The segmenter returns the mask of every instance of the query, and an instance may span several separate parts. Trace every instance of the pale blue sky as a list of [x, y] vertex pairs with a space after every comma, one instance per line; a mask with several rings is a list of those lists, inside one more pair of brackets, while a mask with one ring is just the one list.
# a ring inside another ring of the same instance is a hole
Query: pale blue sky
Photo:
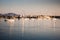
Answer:
[[0, 5], [7, 6], [11, 6], [12, 4], [16, 6], [17, 4], [17, 6], [28, 5], [33, 5], [31, 4], [36, 5], [39, 4], [37, 5], [48, 4], [52, 4], [50, 3], [54, 4], [53, 3], [59, 4], [58, 3], [60, 4], [60, 1], [58, 0], [0, 0]]

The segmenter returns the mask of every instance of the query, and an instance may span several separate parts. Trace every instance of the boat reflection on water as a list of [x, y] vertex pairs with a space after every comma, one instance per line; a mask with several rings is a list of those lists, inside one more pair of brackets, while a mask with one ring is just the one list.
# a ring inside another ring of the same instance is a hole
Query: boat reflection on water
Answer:
[[7, 23], [7, 21], [11, 23], [14, 22], [14, 19], [6, 19], [3, 21], [6, 21]]
[[4, 21], [6, 22], [10, 29], [9, 28], [10, 32], [9, 30], [10, 37], [12, 35], [14, 28], [15, 19], [5, 19]]
[[8, 24], [12, 26], [14, 23], [15, 19], [5, 19], [4, 21], [8, 23]]
[[5, 21], [15, 21], [12, 19], [5, 19]]

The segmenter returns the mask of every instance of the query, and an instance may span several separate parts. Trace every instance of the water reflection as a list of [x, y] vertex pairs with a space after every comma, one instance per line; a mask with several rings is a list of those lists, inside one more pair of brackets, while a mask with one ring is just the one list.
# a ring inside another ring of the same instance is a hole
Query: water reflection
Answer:
[[5, 21], [7, 24], [7, 26], [8, 24], [10, 29], [8, 30], [10, 30], [9, 33], [11, 35], [13, 31], [14, 27], [15, 20], [13, 19], [5, 19]]
[[[17, 26], [19, 27], [23, 27], [21, 28], [22, 29], [22, 33], [24, 34], [25, 31], [27, 33], [29, 32], [30, 33], [36, 34], [41, 32], [41, 33], [44, 32], [45, 35], [45, 32], [48, 32], [49, 33], [49, 32], [51, 33], [56, 31], [56, 22], [57, 22], [57, 19], [54, 18], [54, 19], [51, 20], [49, 19], [47, 20], [47, 19], [33, 19], [33, 18], [32, 19], [28, 19], [28, 18], [24, 19], [23, 17], [22, 19], [19, 20], [16, 20], [16, 19], [6, 19], [7, 20], [6, 22], [7, 22], [7, 25], [9, 25], [10, 26], [10, 31], [14, 30], [14, 28], [17, 28]], [[18, 21], [21, 21], [18, 23]], [[14, 25], [15, 23], [16, 25]], [[21, 23], [19, 24], [19, 23]], [[20, 25], [21, 24], [21, 26]], [[16, 26], [16, 25], [18, 25]], [[16, 21], [15, 20], [16, 20]], [[17, 23], [17, 24], [16, 23]], [[18, 26], [19, 25], [19, 26]], [[15, 26], [16, 26], [16, 27]], [[18, 29], [17, 29], [18, 30]]]
[[[1, 23], [0, 23], [0, 32], [1, 32], [1, 30], [6, 30], [7, 32], [3, 32], [3, 34], [4, 34], [3, 37], [5, 37], [4, 35], [9, 34], [10, 37], [12, 37], [13, 39], [16, 39], [17, 38], [18, 40], [20, 40], [19, 38], [22, 38], [24, 40], [24, 39], [28, 39], [29, 40], [29, 39], [35, 39], [38, 40], [38, 38], [42, 36], [44, 37], [45, 36], [45, 37], [50, 37], [51, 36], [53, 38], [57, 36], [60, 35], [60, 19], [56, 19], [55, 18], [50, 20], [50, 19], [47, 20], [47, 19], [34, 19], [32, 18], [32, 19], [28, 19], [28, 18], [22, 18], [19, 21], [18, 19], [1, 19]], [[13, 37], [16, 37], [16, 38], [13, 38]], [[3, 20], [5, 20], [5, 22]], [[5, 27], [6, 29], [4, 29]], [[3, 25], [5, 25], [3, 26]], [[31, 38], [31, 37], [33, 37]], [[28, 38], [30, 38], [28, 39]], [[2, 36], [2, 35], [1, 35]], [[7, 38], [7, 37], [6, 38]]]
[[13, 19], [6, 19], [3, 21], [7, 22], [7, 23], [10, 27], [13, 26], [14, 26], [14, 24], [15, 20]]

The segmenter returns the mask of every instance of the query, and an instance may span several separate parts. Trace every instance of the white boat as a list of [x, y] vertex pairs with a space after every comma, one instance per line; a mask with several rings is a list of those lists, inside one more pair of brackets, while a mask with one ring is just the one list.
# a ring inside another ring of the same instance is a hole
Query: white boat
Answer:
[[5, 21], [14, 21], [14, 19], [5, 19]]

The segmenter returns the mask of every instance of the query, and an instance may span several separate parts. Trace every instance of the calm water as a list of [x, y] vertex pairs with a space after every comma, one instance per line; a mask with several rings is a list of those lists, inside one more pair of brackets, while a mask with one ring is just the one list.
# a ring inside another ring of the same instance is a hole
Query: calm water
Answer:
[[60, 39], [60, 19], [54, 19], [50, 20], [44, 19], [45, 20], [39, 19], [26, 19], [28, 18], [24, 19], [23, 18], [19, 20], [17, 19], [8, 19], [7, 21], [3, 21], [6, 19], [1, 18], [0, 21], [0, 40], [56, 40]]

